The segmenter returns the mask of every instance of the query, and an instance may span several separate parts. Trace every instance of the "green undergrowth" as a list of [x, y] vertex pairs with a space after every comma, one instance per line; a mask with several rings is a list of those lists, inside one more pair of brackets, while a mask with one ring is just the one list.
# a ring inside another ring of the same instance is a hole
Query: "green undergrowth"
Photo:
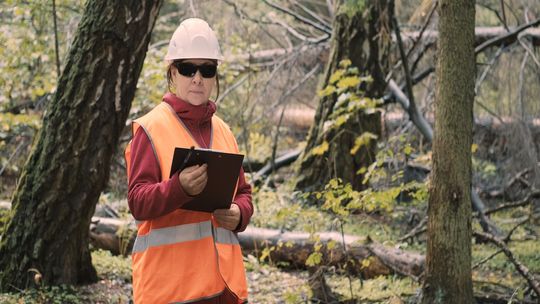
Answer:
[[[401, 237], [411, 230], [425, 214], [425, 204], [408, 205], [403, 203], [390, 209], [351, 213], [341, 218], [330, 212], [322, 212], [319, 207], [309, 205], [306, 200], [298, 199], [299, 195], [292, 194], [292, 186], [285, 184], [275, 190], [263, 187], [254, 192], [256, 211], [252, 222], [255, 226], [290, 231], [299, 231], [315, 233], [325, 231], [336, 231], [351, 235], [359, 236], [364, 239], [368, 237], [387, 246], [398, 247], [404, 250], [425, 254], [427, 236], [425, 232], [407, 241], [398, 241]], [[414, 298], [420, 288], [420, 284], [408, 278], [393, 276], [382, 276], [369, 280], [364, 280], [335, 273], [328, 273], [326, 278], [334, 293], [338, 294], [343, 301], [353, 298], [357, 300], [378, 303], [391, 303], [395, 298], [407, 302]], [[526, 206], [508, 211], [495, 213], [490, 216], [491, 220], [501, 229], [504, 236], [514, 229], [511, 239], [507, 244], [516, 259], [537, 276], [540, 272], [540, 243], [538, 239], [540, 232], [539, 223], [529, 222], [513, 229], [531, 213]], [[473, 277], [475, 294], [485, 294], [494, 293], [518, 300], [530, 298], [531, 293], [525, 280], [519, 273], [504, 253], [501, 252], [473, 269]], [[486, 259], [499, 250], [493, 243], [476, 243], [472, 243], [472, 266]], [[304, 291], [289, 295], [290, 303], [299, 303], [308, 294]], [[476, 231], [482, 231], [478, 221], [474, 219], [472, 228]], [[416, 210], [418, 217], [411, 222], [411, 208]], [[269, 271], [279, 272], [278, 268], [269, 268]], [[272, 263], [266, 260], [260, 263]]]
[[53, 286], [46, 286], [35, 289], [31, 289], [23, 290], [18, 293], [0, 293], [0, 303], [5, 304], [35, 303], [38, 304], [70, 304], [103, 303], [113, 303], [118, 304], [129, 303], [131, 295], [131, 257], [114, 256], [106, 251], [98, 250], [92, 252], [92, 260], [99, 277], [99, 281], [93, 284], [80, 286], [71, 286], [67, 285]]

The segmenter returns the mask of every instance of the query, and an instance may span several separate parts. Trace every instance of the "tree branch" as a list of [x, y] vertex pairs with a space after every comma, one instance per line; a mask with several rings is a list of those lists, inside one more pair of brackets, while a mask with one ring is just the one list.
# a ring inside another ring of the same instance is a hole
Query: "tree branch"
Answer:
[[511, 44], [517, 40], [518, 34], [527, 29], [531, 27], [537, 27], [540, 23], [540, 17], [534, 21], [523, 25], [508, 33], [504, 35], [490, 39], [481, 44], [475, 48], [475, 54], [478, 54], [488, 48], [497, 45], [507, 45]]
[[473, 232], [473, 235], [481, 239], [486, 240], [494, 244], [502, 250], [508, 258], [514, 265], [517, 271], [525, 278], [529, 285], [535, 292], [538, 298], [540, 298], [540, 286], [539, 282], [535, 280], [534, 276], [530, 273], [529, 269], [526, 267], [519, 261], [515, 258], [513, 254], [505, 244], [503, 241], [492, 235], [487, 233], [481, 232]]
[[530, 203], [532, 198], [540, 198], [540, 190], [536, 190], [529, 192], [526, 197], [518, 201], [503, 204], [494, 208], [488, 209], [484, 212], [487, 215], [507, 209], [517, 207], [524, 206]]
[[55, 0], [52, 1], [53, 17], [54, 30], [55, 48], [57, 75], [58, 80], [60, 77], [60, 62], [59, 55], [58, 36], [57, 24], [56, 5]]
[[315, 22], [300, 15], [290, 10], [277, 5], [277, 4], [272, 3], [267, 0], [262, 0], [264, 3], [271, 7], [275, 9], [291, 16], [295, 19], [303, 23], [311, 26], [315, 28], [320, 31], [321, 31], [330, 35], [332, 34], [332, 29], [323, 24]]

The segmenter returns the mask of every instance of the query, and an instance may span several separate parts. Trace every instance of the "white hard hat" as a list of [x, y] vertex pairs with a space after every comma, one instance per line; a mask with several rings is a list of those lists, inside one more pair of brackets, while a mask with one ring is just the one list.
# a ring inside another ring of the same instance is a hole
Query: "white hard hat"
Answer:
[[174, 32], [169, 44], [165, 60], [188, 59], [208, 59], [223, 60], [218, 41], [215, 34], [206, 21], [198, 18], [190, 18], [183, 21]]

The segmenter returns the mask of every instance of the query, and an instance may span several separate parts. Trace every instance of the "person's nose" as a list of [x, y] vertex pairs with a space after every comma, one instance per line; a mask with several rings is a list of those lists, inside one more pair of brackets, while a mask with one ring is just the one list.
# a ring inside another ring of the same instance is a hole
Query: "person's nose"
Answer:
[[193, 77], [192, 80], [193, 83], [198, 85], [201, 84], [203, 79], [202, 80], [202, 76], [200, 72], [200, 71], [197, 70], [197, 71]]

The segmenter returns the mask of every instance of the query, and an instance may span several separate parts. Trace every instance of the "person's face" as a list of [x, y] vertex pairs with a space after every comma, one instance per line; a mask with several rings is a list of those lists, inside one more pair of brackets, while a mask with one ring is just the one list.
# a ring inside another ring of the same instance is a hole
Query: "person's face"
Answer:
[[[172, 76], [177, 96], [193, 105], [200, 105], [206, 103], [208, 100], [215, 84], [216, 78], [215, 74], [211, 77], [204, 77], [209, 75], [212, 69], [212, 68], [208, 66], [213, 66], [217, 65], [214, 61], [206, 59], [187, 59], [182, 61], [180, 65], [172, 65]], [[193, 72], [193, 65], [198, 66], [196, 73], [184, 76], [190, 72]], [[204, 69], [202, 74], [200, 69]]]

